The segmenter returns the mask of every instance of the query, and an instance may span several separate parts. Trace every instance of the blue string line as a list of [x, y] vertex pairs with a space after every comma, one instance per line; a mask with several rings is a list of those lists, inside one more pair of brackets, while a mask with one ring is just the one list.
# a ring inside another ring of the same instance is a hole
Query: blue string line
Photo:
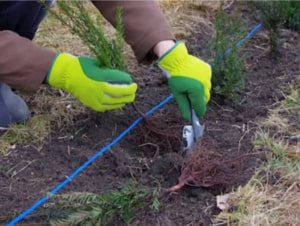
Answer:
[[[52, 190], [49, 193], [49, 194], [43, 197], [34, 204], [29, 208], [22, 213], [17, 217], [7, 224], [7, 226], [12, 226], [19, 222], [21, 220], [26, 216], [32, 212], [38, 207], [47, 201], [49, 198], [60, 190], [76, 176], [89, 165], [105, 152], [111, 147], [117, 143], [128, 133], [139, 123], [143, 120], [143, 117], [139, 117], [139, 118], [135, 120], [132, 124], [117, 137], [110, 143], [99, 151], [78, 168], [69, 176], [62, 182]], [[171, 95], [166, 98], [147, 112], [144, 114], [147, 116], [151, 115], [154, 112], [163, 106], [170, 101], [173, 97], [172, 93]]]
[[[240, 47], [244, 42], [252, 36], [253, 36], [253, 35], [256, 31], [262, 27], [262, 23], [257, 24], [250, 32], [247, 33], [247, 34], [244, 38], [238, 41], [235, 45], [236, 47]], [[218, 61], [220, 61], [232, 51], [232, 48], [230, 48], [226, 50], [224, 54], [220, 57], [219, 57]], [[212, 62], [211, 66], [213, 67], [214, 65]]]
[[[23, 212], [18, 216], [9, 222], [6, 226], [13, 226], [17, 223], [23, 219], [37, 208], [47, 201], [50, 197], [57, 193], [60, 190], [74, 178], [89, 165], [105, 152], [110, 148], [117, 143], [127, 134], [138, 124], [143, 120], [143, 117], [140, 117], [137, 119], [126, 129], [117, 137], [106, 146], [98, 151], [98, 152], [89, 159], [82, 165], [78, 168], [69, 176], [62, 182], [49, 192], [49, 194], [43, 197], [26, 210]], [[161, 102], [145, 113], [146, 117], [150, 115], [170, 101], [173, 97], [173, 94], [171, 94]], [[240, 46], [245, 40], [250, 38], [262, 25], [262, 23], [259, 23], [241, 40], [235, 45]], [[232, 50], [230, 49], [229, 49], [227, 54]]]

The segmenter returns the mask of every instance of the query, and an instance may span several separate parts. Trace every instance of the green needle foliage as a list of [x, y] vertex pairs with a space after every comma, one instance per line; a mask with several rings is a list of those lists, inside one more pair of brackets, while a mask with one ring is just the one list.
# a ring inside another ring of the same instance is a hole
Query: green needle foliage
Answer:
[[285, 22], [285, 26], [294, 30], [295, 30], [299, 29], [300, 23], [300, 1], [295, 1], [296, 0], [292, 1], [285, 1], [287, 10], [286, 8]]
[[83, 193], [77, 192], [52, 197], [56, 203], [55, 208], [56, 213], [59, 209], [65, 211], [66, 215], [62, 218], [50, 221], [52, 226], [80, 226], [84, 225], [88, 226], [99, 225], [107, 225], [115, 217], [119, 217], [126, 224], [130, 224], [134, 217], [134, 213], [138, 210], [146, 207], [146, 206], [158, 208], [159, 206], [158, 200], [155, 192], [152, 193], [145, 190], [139, 190], [135, 188], [134, 184], [130, 184], [127, 186], [122, 187], [119, 191], [115, 191], [104, 194]]
[[220, 7], [216, 15], [215, 22], [215, 29], [216, 33], [211, 45], [215, 55], [212, 80], [212, 89], [213, 93], [234, 101], [234, 102], [238, 100], [238, 92], [244, 88], [245, 83], [245, 79], [248, 74], [244, 72], [243, 68], [246, 60], [246, 54], [241, 51], [240, 47], [236, 46], [237, 41], [238, 41], [247, 33], [243, 29], [239, 15], [233, 16], [226, 15], [226, 12]]
[[280, 26], [285, 23], [285, 19], [287, 15], [287, 11], [289, 7], [289, 3], [286, 1], [279, 1], [259, 0], [261, 1], [256, 1], [250, 2], [253, 8], [253, 12], [255, 13], [255, 17], [260, 21], [262, 22], [264, 27], [267, 29], [269, 36], [270, 49], [270, 53], [271, 57], [276, 58], [280, 53], [281, 46], [280, 39]]
[[280, 29], [281, 25], [285, 25], [287, 28], [296, 29], [300, 26], [300, 1], [275, 1], [262, 0], [250, 2], [255, 13], [257, 20], [261, 21], [266, 29], [267, 29], [269, 34], [271, 55], [272, 57], [276, 57], [280, 52], [282, 45], [280, 42]]
[[121, 14], [122, 14], [120, 6], [118, 7], [116, 12], [117, 18], [116, 31], [117, 33], [115, 39], [111, 40], [107, 39], [104, 33], [100, 14], [96, 14], [96, 21], [92, 18], [89, 11], [85, 7], [83, 1], [70, 0], [72, 1], [57, 1], [58, 11], [52, 10], [54, 9], [48, 7], [49, 12], [53, 14], [62, 24], [66, 26], [70, 29], [71, 33], [77, 35], [96, 57], [99, 63], [99, 66], [114, 69], [124, 70], [125, 66], [123, 52], [123, 43], [124, 45], [123, 36], [124, 31], [123, 27]]

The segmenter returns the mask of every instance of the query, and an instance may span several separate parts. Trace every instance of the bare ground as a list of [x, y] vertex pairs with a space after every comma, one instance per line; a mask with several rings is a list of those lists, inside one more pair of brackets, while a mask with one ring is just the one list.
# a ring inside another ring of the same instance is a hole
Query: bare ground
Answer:
[[[300, 45], [298, 32], [285, 29], [282, 30], [284, 43], [281, 56], [274, 61], [268, 56], [266, 32], [262, 27], [244, 48], [248, 55], [247, 67], [251, 72], [246, 84], [246, 89], [240, 93], [241, 101], [236, 104], [213, 95], [208, 107], [207, 114], [201, 120], [205, 125], [205, 133], [199, 144], [198, 158], [203, 162], [203, 168], [211, 166], [198, 177], [202, 180], [193, 181], [174, 194], [166, 192], [161, 195], [162, 206], [159, 212], [143, 210], [135, 215], [132, 225], [210, 225], [212, 217], [219, 213], [215, 199], [216, 195], [229, 191], [247, 182], [260, 161], [260, 155], [252, 152], [252, 143], [253, 135], [257, 127], [256, 120], [266, 116], [273, 105], [284, 97], [285, 89], [299, 74]], [[119, 111], [97, 113], [87, 110], [76, 117], [71, 125], [60, 128], [54, 128], [49, 139], [39, 152], [32, 144], [20, 145], [8, 155], [0, 157], [0, 223], [4, 224], [16, 214], [25, 210], [46, 193], [51, 190], [99, 150], [106, 145], [145, 112], [170, 95], [166, 80], [156, 66], [149, 65], [136, 68], [131, 72], [139, 86], [135, 107], [130, 105]], [[151, 190], [159, 185], [163, 190], [177, 184], [185, 162], [182, 153], [181, 132], [183, 124], [176, 105], [172, 100], [140, 123], [125, 137], [90, 165], [59, 192], [64, 193], [72, 191], [102, 193], [118, 189], [119, 185], [134, 179], [143, 187]], [[196, 23], [194, 31], [185, 41], [192, 54], [206, 58], [203, 47], [209, 38]], [[47, 214], [37, 210], [18, 225], [47, 225]], [[125, 225], [120, 220], [114, 219], [110, 225]], [[44, 205], [51, 205], [50, 201]]]

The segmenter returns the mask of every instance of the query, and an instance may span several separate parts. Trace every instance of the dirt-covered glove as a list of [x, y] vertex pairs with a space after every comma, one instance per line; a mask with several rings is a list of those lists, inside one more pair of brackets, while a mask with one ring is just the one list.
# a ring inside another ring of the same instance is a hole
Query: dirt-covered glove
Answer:
[[206, 105], [210, 98], [211, 80], [211, 66], [200, 59], [189, 54], [184, 43], [179, 41], [174, 47], [157, 60], [158, 65], [164, 72], [168, 78], [168, 83], [181, 112], [182, 116], [185, 120], [190, 120], [191, 115], [190, 108], [191, 110], [190, 102], [198, 117], [203, 116], [206, 111]]
[[123, 107], [126, 104], [134, 101], [137, 88], [137, 84], [132, 82], [132, 79], [130, 75], [122, 71], [104, 68], [99, 67], [95, 58], [85, 57], [78, 57], [65, 53], [60, 53], [54, 60], [46, 78], [46, 83], [53, 87], [65, 90], [69, 92], [80, 100], [85, 105], [97, 111], [103, 111], [115, 109]]

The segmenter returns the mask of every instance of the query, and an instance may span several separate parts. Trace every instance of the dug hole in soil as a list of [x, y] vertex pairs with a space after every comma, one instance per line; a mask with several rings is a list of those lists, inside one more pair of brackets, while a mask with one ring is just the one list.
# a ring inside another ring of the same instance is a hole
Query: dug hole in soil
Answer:
[[[243, 48], [248, 54], [247, 67], [251, 74], [246, 80], [246, 89], [240, 93], [241, 101], [236, 104], [213, 96], [208, 105], [207, 113], [200, 121], [206, 125], [204, 135], [198, 142], [192, 158], [182, 157], [182, 128], [185, 123], [181, 118], [176, 102], [172, 100], [143, 121], [119, 142], [90, 165], [58, 193], [79, 192], [93, 192], [99, 194], [119, 189], [119, 185], [124, 184], [133, 179], [145, 188], [153, 189], [159, 185], [163, 189], [167, 189], [181, 182], [187, 184], [176, 192], [166, 192], [161, 201], [162, 206], [159, 212], [143, 212], [135, 214], [132, 225], [173, 225], [210, 225], [212, 217], [220, 212], [216, 205], [216, 195], [228, 192], [249, 180], [260, 161], [260, 157], [252, 151], [252, 140], [256, 127], [256, 120], [267, 116], [268, 111], [274, 103], [284, 98], [285, 87], [292, 83], [299, 74], [300, 45], [298, 32], [282, 28], [284, 47], [278, 59], [272, 60], [268, 55], [268, 42], [265, 29], [261, 28]], [[161, 72], [153, 65], [142, 66], [132, 73], [139, 86], [135, 106], [130, 105], [119, 111], [112, 111], [104, 113], [98, 113], [88, 110], [83, 114], [78, 116], [70, 128], [54, 130], [50, 141], [38, 152], [31, 144], [19, 146], [7, 156], [1, 156], [0, 161], [1, 170], [0, 175], [1, 190], [0, 195], [0, 224], [6, 224], [13, 214], [22, 212], [51, 190], [100, 149], [110, 142], [140, 116], [171, 94], [166, 80]], [[206, 56], [203, 48], [210, 39], [195, 23], [195, 33], [185, 41], [191, 53], [204, 59]], [[17, 225], [47, 225], [45, 217], [33, 217], [36, 212]], [[13, 168], [17, 171], [27, 167], [14, 177], [6, 175], [7, 170]], [[116, 219], [110, 225], [125, 225]], [[59, 138], [63, 136], [70, 137], [69, 141]], [[249, 29], [256, 24], [250, 22]], [[81, 130], [75, 137], [75, 132]]]

